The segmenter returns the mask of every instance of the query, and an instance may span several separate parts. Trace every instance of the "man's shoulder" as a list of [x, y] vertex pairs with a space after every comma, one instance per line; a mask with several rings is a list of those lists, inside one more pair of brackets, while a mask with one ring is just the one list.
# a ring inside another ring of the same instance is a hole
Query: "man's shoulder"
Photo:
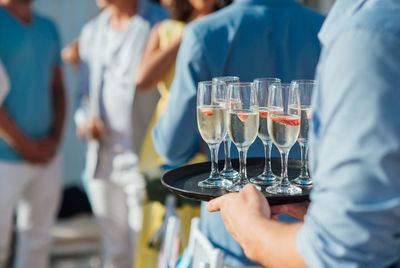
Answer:
[[56, 29], [56, 25], [54, 21], [54, 20], [47, 16], [38, 12], [34, 11], [34, 15], [35, 23], [40, 25], [42, 27], [46, 27], [54, 29]]
[[[335, 41], [344, 36], [350, 36], [360, 32], [370, 33], [377, 37], [392, 36], [390, 37], [400, 38], [400, 2], [397, 0], [388, 0], [384, 1], [376, 0], [371, 0], [363, 1], [359, 0], [359, 1], [349, 4], [343, 1], [339, 1], [331, 11], [319, 35], [321, 41], [326, 47], [336, 43]], [[353, 41], [349, 37], [348, 42], [351, 46]]]
[[151, 13], [156, 15], [157, 16], [169, 17], [169, 15], [168, 11], [159, 4], [150, 2], [146, 2], [146, 4], [148, 8]]
[[236, 24], [235, 22], [240, 20], [243, 12], [232, 4], [231, 5], [217, 11], [211, 14], [190, 23], [186, 26], [185, 31], [193, 33], [191, 34], [199, 40], [212, 40], [214, 35], [218, 35], [222, 32], [226, 32], [230, 29], [234, 28]]
[[310, 8], [298, 3], [296, 3], [296, 10], [300, 10], [301, 11], [304, 18], [306, 18], [313, 23], [315, 23], [319, 25], [319, 27], [320, 27], [325, 19], [325, 15], [322, 14]]
[[35, 29], [43, 34], [46, 34], [52, 38], [55, 42], [59, 42], [59, 33], [58, 28], [54, 20], [51, 18], [47, 16], [40, 13], [34, 12], [34, 19]]
[[153, 3], [145, 1], [145, 8], [144, 13], [143, 15], [144, 19], [148, 21], [152, 27], [159, 22], [166, 19], [170, 18], [170, 15], [167, 11], [167, 10], [162, 7], [158, 4]]
[[[267, 3], [256, 5], [252, 5], [244, 3], [236, 3], [234, 2], [228, 6], [209, 15], [201, 19], [197, 20], [193, 22], [188, 25], [189, 26], [198, 33], [207, 32], [211, 29], [219, 29], [225, 27], [237, 27], [245, 20], [253, 19], [256, 20], [263, 20], [267, 17], [267, 13], [265, 11], [272, 6]], [[324, 20], [325, 16], [317, 12], [298, 3], [294, 3], [294, 4], [287, 8], [287, 10], [294, 9], [294, 12], [301, 13], [303, 16], [316, 23], [320, 26]]]
[[400, 1], [396, 0], [379, 1], [374, 0], [370, 1], [366, 1], [366, 2], [354, 15], [353, 21], [349, 25], [357, 29], [365, 29], [365, 30], [383, 33], [389, 33], [394, 34], [400, 37]]
[[240, 12], [241, 11], [231, 4], [231, 5], [210, 14], [200, 19], [194, 21], [188, 24], [188, 27], [194, 29], [197, 33], [206, 32], [213, 28], [218, 28], [226, 26], [228, 22], [234, 19], [239, 15]]
[[109, 16], [110, 15], [109, 10], [105, 9], [102, 11], [93, 18], [87, 22], [85, 24], [82, 29], [81, 37], [84, 36], [91, 35], [89, 34], [94, 34], [94, 30], [95, 28], [104, 26], [105, 23], [107, 23], [107, 19]]

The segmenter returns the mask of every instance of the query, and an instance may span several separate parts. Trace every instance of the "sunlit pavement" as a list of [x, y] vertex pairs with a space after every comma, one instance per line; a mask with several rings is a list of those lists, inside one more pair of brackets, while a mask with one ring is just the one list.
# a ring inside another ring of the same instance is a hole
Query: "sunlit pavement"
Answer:
[[100, 257], [100, 232], [94, 220], [91, 215], [85, 215], [81, 215], [65, 220], [59, 220], [52, 230], [52, 235], [54, 240], [51, 252], [51, 268], [94, 268], [101, 267]]

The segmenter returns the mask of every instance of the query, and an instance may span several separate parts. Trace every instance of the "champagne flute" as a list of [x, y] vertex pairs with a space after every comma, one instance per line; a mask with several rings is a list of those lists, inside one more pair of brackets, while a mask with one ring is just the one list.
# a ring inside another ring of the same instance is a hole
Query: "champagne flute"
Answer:
[[271, 156], [272, 142], [269, 136], [268, 131], [267, 123], [268, 113], [268, 90], [269, 86], [275, 83], [279, 83], [282, 81], [277, 78], [258, 78], [253, 81], [257, 94], [257, 98], [259, 109], [259, 123], [258, 136], [261, 140], [263, 142], [265, 154], [265, 160], [264, 169], [263, 173], [257, 176], [250, 179], [250, 182], [257, 185], [271, 185], [277, 183], [277, 178], [273, 173], [271, 167]]
[[[231, 149], [231, 142], [232, 142], [228, 133], [227, 133], [224, 139], [224, 146], [225, 158], [224, 167], [222, 171], [220, 173], [225, 179], [224, 183], [228, 185], [233, 183], [233, 180], [236, 180], [238, 177], [238, 171], [234, 170], [232, 166], [230, 153]], [[214, 77], [211, 81], [216, 82], [220, 81], [225, 83], [225, 87], [227, 88], [230, 83], [239, 82], [239, 77], [235, 76], [224, 76], [220, 77]]]
[[290, 150], [295, 143], [299, 135], [300, 129], [300, 100], [298, 90], [298, 88], [286, 83], [280, 84], [272, 84], [269, 89], [268, 106], [269, 110], [268, 119], [268, 131], [271, 138], [281, 154], [281, 177], [279, 183], [266, 188], [266, 192], [274, 194], [294, 195], [302, 192], [301, 188], [293, 185], [289, 182], [287, 170], [288, 158]]
[[[247, 177], [246, 162], [247, 151], [251, 144], [253, 143], [257, 136], [259, 121], [257, 100], [256, 95], [256, 91], [252, 83], [231, 83], [228, 87], [228, 124], [228, 132], [233, 142], [236, 146], [239, 152], [240, 169], [239, 174], [239, 179], [232, 185], [226, 188], [229, 191], [234, 192], [239, 191], [249, 182]], [[261, 189], [258, 185], [257, 188]]]
[[312, 181], [309, 175], [307, 166], [308, 160], [309, 142], [309, 138], [308, 134], [309, 130], [309, 124], [311, 116], [312, 111], [311, 106], [312, 94], [316, 85], [315, 80], [295, 80], [291, 82], [293, 87], [297, 87], [300, 95], [301, 105], [301, 120], [300, 131], [299, 136], [297, 140], [300, 146], [301, 150], [301, 169], [299, 177], [292, 181], [294, 184], [307, 187], [312, 186]]
[[205, 180], [199, 182], [197, 186], [204, 188], [224, 188], [222, 182], [222, 178], [219, 174], [218, 165], [218, 150], [220, 145], [226, 134], [226, 91], [225, 84], [222, 82], [203, 81], [198, 83], [197, 102], [197, 121], [200, 134], [203, 139], [209, 146], [211, 157], [211, 171], [209, 177]]

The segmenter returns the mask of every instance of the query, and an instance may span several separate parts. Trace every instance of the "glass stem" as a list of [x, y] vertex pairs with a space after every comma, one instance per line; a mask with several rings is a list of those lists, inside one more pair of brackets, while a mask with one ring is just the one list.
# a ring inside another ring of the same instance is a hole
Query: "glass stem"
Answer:
[[246, 183], [247, 181], [247, 170], [246, 165], [247, 149], [240, 148], [240, 149], [238, 148], [239, 153], [240, 171], [240, 180], [242, 183]]
[[231, 144], [231, 140], [229, 136], [230, 135], [227, 135], [225, 141], [224, 139], [224, 143], [225, 159], [224, 170], [229, 170], [233, 169], [232, 167], [230, 154]]
[[305, 178], [309, 177], [307, 166], [308, 152], [309, 147], [307, 143], [303, 143], [300, 145], [301, 151], [301, 167], [300, 176], [301, 178], [305, 177]]
[[210, 145], [209, 143], [210, 154], [211, 156], [211, 169], [210, 178], [217, 178], [219, 177], [218, 162], [218, 154], [219, 144], [214, 144]]
[[289, 152], [285, 150], [284, 150], [282, 151], [281, 152], [281, 167], [282, 165], [281, 172], [281, 186], [288, 186], [289, 184], [287, 169], [288, 165], [288, 158]]
[[272, 173], [271, 162], [271, 158], [272, 142], [270, 141], [266, 141], [268, 142], [264, 143], [265, 158], [264, 173], [265, 174], [270, 174]]

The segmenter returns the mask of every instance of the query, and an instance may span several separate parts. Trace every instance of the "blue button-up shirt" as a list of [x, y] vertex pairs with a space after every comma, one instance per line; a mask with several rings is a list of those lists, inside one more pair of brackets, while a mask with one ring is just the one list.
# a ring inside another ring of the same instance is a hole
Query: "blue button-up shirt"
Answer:
[[[255, 78], [262, 77], [279, 77], [285, 82], [289, 82], [294, 79], [313, 79], [315, 68], [319, 58], [320, 46], [317, 35], [324, 19], [322, 15], [305, 8], [293, 0], [238, 0], [229, 6], [204, 18], [188, 25], [185, 31], [177, 59], [176, 75], [172, 84], [169, 104], [153, 132], [154, 143], [158, 152], [167, 159], [170, 164], [179, 165], [189, 160], [199, 149], [199, 134], [197, 129], [196, 112], [196, 90], [198, 81], [210, 80], [213, 76], [236, 75], [243, 81], [251, 81]], [[258, 138], [249, 150], [249, 155], [263, 155], [263, 147], [261, 142]], [[299, 150], [290, 156], [299, 158]], [[237, 152], [233, 149], [233, 157], [237, 157]]]
[[302, 228], [297, 237], [298, 250], [310, 267], [386, 267], [400, 257], [400, 53], [400, 2], [396, 0], [371, 0], [343, 1], [337, 2], [326, 21], [320, 36], [323, 48], [317, 74], [319, 89], [314, 97], [314, 105], [311, 154], [311, 167], [315, 184], [311, 196], [312, 202]]
[[[196, 116], [196, 90], [198, 81], [209, 80], [213, 77], [227, 75], [238, 75], [242, 81], [250, 81], [258, 77], [279, 77], [284, 81], [289, 81], [293, 79], [314, 79], [314, 71], [320, 54], [320, 46], [317, 36], [324, 18], [319, 14], [304, 7], [292, 0], [238, 0], [229, 6], [204, 18], [189, 24], [185, 30], [178, 55], [176, 66], [176, 74], [172, 84], [168, 106], [153, 132], [154, 143], [157, 150], [171, 165], [181, 165], [191, 158], [199, 149], [200, 136], [197, 129]], [[225, 230], [220, 215], [216, 213], [212, 215], [208, 214], [202, 214], [201, 228], [214, 244], [225, 251], [225, 263], [231, 266], [249, 264], [239, 246]], [[263, 155], [262, 142], [258, 139], [249, 149], [249, 156]], [[299, 157], [299, 149], [296, 153], [291, 152], [291, 157]], [[233, 148], [231, 157], [237, 157], [237, 151]]]

